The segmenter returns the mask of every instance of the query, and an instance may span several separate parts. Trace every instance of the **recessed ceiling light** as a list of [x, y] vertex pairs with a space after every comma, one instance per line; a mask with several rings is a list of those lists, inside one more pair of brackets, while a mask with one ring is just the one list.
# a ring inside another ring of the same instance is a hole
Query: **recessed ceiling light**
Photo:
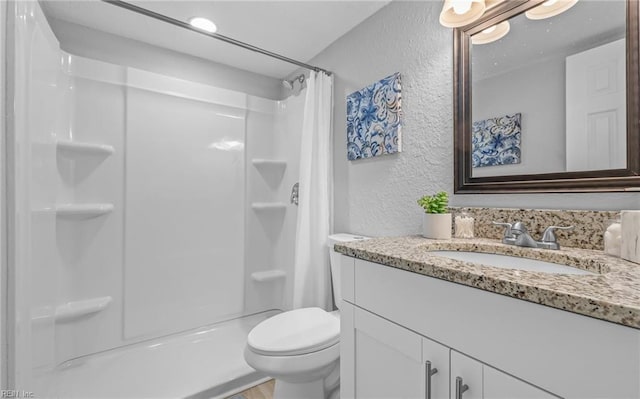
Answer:
[[200, 17], [193, 17], [189, 19], [189, 24], [194, 27], [207, 32], [214, 33], [217, 31], [217, 27], [214, 22], [206, 18]]

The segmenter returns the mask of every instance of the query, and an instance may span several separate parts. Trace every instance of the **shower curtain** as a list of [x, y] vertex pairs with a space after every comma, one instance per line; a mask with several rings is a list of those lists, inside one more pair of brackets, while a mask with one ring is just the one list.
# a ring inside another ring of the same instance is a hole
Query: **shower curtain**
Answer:
[[332, 227], [332, 181], [331, 132], [333, 97], [333, 78], [325, 73], [311, 71], [307, 84], [301, 142], [299, 187], [299, 205], [297, 217], [293, 295], [293, 308], [317, 306], [329, 311], [332, 307], [332, 296], [327, 239]]

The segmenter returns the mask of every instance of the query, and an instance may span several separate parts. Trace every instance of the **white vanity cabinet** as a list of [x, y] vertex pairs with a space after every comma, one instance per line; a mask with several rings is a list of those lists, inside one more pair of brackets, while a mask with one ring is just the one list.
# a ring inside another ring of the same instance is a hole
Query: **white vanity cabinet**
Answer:
[[[619, 325], [390, 267], [345, 256], [342, 260], [341, 355], [341, 398], [367, 399], [374, 398], [428, 398], [427, 389], [430, 380], [432, 399], [507, 399], [596, 398], [619, 399], [640, 398], [640, 331]], [[469, 388], [456, 397], [456, 377]], [[437, 372], [427, 379], [427, 361]]]
[[[449, 348], [436, 343], [400, 326], [364, 310], [346, 304], [346, 309], [353, 321], [353, 366], [353, 398], [428, 398], [427, 389], [431, 394], [430, 399], [449, 399]], [[348, 398], [344, 386], [341, 390], [341, 398]], [[426, 375], [430, 371], [430, 378]]]
[[[354, 382], [352, 394], [348, 395], [343, 386], [341, 397], [368, 399], [374, 398], [387, 399], [395, 398], [458, 399], [552, 399], [557, 397], [479, 362], [396, 324], [345, 302], [344, 312], [352, 322], [353, 338], [348, 347], [353, 348], [353, 366], [350, 370], [352, 377], [343, 376], [343, 381], [348, 378]], [[456, 377], [460, 378], [460, 385], [466, 385], [467, 389], [456, 397]]]

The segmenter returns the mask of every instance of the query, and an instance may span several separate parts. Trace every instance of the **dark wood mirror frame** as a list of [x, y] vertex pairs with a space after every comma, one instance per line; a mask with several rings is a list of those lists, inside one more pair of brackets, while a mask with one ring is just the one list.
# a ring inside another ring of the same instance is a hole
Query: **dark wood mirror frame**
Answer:
[[507, 0], [490, 9], [477, 22], [454, 30], [454, 192], [459, 194], [486, 193], [574, 192], [640, 191], [640, 119], [639, 15], [639, 0], [627, 0], [626, 53], [627, 105], [627, 167], [622, 169], [501, 176], [481, 177], [472, 177], [471, 150], [471, 84], [470, 36], [523, 12], [544, 2], [546, 0]]

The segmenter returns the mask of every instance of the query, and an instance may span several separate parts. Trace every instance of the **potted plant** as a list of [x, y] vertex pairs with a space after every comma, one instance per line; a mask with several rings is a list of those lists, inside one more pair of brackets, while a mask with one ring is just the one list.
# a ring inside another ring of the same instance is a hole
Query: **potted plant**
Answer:
[[443, 191], [431, 196], [427, 195], [420, 198], [417, 202], [425, 211], [423, 218], [423, 235], [425, 238], [436, 239], [451, 239], [452, 221], [451, 213], [447, 213], [448, 205], [448, 194]]

